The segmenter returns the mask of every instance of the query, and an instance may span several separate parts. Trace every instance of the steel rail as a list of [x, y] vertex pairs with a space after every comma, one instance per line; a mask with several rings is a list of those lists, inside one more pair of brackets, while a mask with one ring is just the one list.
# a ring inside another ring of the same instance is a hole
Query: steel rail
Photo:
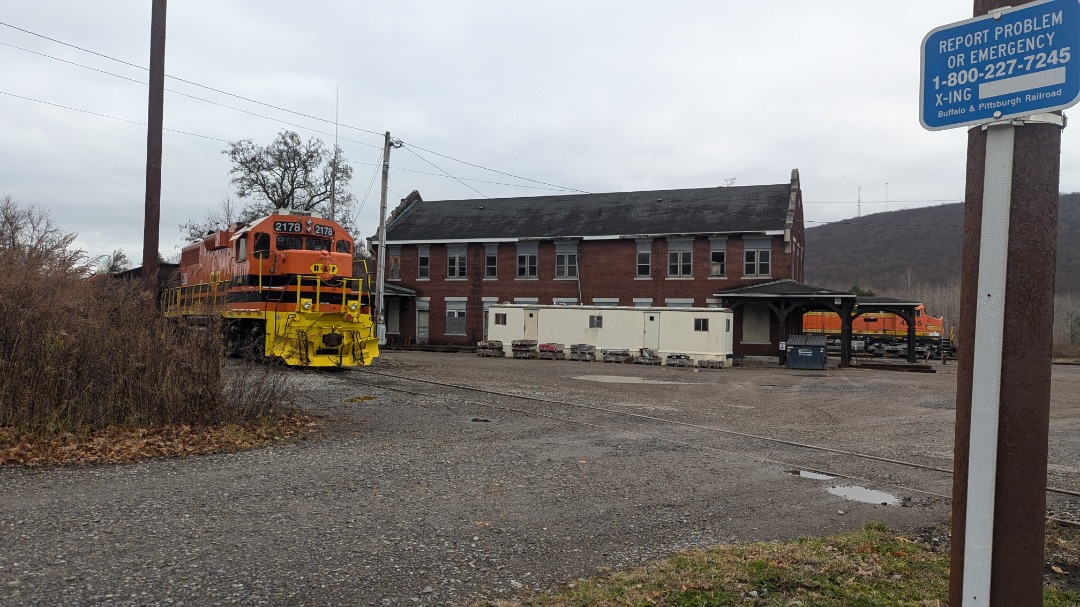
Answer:
[[[769, 442], [863, 459], [904, 466], [917, 469], [940, 472], [952, 475], [953, 470], [908, 461], [889, 458], [859, 452], [833, 448], [729, 430], [712, 426], [697, 424], [648, 415], [617, 410], [599, 406], [568, 402], [554, 399], [515, 394], [494, 390], [394, 374], [363, 369], [362, 373], [482, 393], [544, 403], [557, 404], [572, 407], [594, 410], [616, 415], [681, 426]], [[1058, 488], [1048, 487], [1046, 492], [1076, 497], [1080, 497], [1080, 492]]]

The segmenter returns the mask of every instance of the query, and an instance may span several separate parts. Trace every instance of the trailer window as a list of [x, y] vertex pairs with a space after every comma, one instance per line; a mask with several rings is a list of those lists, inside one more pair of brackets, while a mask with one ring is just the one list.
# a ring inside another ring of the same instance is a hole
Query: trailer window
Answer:
[[495, 313], [495, 325], [507, 325], [507, 315], [504, 313]]
[[600, 315], [589, 315], [589, 328], [602, 328], [603, 324], [602, 319], [604, 318]]
[[708, 332], [708, 318], [694, 318], [694, 331], [701, 331]]

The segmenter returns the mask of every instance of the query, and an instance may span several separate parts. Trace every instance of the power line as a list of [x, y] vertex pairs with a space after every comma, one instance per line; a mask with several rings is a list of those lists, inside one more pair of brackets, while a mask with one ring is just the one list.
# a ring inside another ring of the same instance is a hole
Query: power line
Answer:
[[407, 146], [403, 146], [405, 150], [411, 153], [438, 170], [443, 172], [445, 176], [449, 177], [485, 198], [490, 198], [475, 188], [467, 184], [463, 181], [452, 175], [448, 172], [437, 166], [433, 163], [424, 158]]
[[[41, 104], [95, 116], [142, 126], [148, 126], [145, 122], [137, 121], [81, 109], [19, 95], [0, 90], [0, 94]], [[176, 133], [229, 143], [229, 141], [224, 139], [176, 129], [164, 128], [163, 130]]]
[[[492, 185], [497, 185], [521, 188], [526, 189], [532, 189], [548, 191], [566, 191], [563, 189], [558, 189], [550, 187], [533, 186], [518, 184], [461, 177], [459, 180]], [[455, 178], [452, 176], [448, 175], [398, 167], [393, 167], [394, 172], [406, 172], [415, 174], [445, 178]], [[376, 163], [368, 163], [357, 161], [346, 161], [352, 164], [371, 166], [380, 166]]]
[[[330, 123], [343, 127], [382, 137], [382, 134], [374, 131], [310, 115], [253, 99], [179, 77], [166, 74], [166, 77], [198, 87], [259, 105], [321, 122]], [[582, 193], [591, 193], [586, 191], [574, 188], [566, 187], [505, 172], [462, 160], [414, 145], [410, 144], [413, 147], [422, 151], [473, 167], [521, 180], [547, 186], [557, 190], [564, 190]], [[69, 43], [1, 21], [0, 25], [65, 46], [125, 65], [143, 70], [148, 72], [148, 68], [94, 51]], [[365, 145], [373, 145], [360, 142], [353, 142]], [[463, 183], [467, 187], [476, 191], [476, 190]], [[101, 70], [95, 70], [104, 73], [108, 73]], [[273, 120], [272, 118], [264, 117]]]
[[419, 150], [444, 158], [470, 166], [510, 177], [544, 185], [557, 189], [587, 194], [591, 194], [592, 192], [564, 186], [560, 186], [546, 182], [531, 179], [505, 172], [500, 171], [476, 164], [455, 158], [406, 142], [407, 145]]

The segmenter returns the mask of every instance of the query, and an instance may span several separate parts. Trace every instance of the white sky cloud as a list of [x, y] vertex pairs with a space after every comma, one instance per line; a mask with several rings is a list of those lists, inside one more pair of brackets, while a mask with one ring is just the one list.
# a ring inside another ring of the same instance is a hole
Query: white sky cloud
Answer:
[[[356, 168], [351, 190], [361, 200], [376, 169], [382, 137], [347, 127], [358, 127], [492, 169], [591, 192], [719, 186], [733, 176], [742, 185], [786, 182], [792, 167], [801, 171], [809, 225], [854, 216], [860, 186], [863, 215], [883, 210], [888, 182], [889, 210], [963, 199], [966, 130], [926, 132], [918, 122], [920, 41], [932, 28], [971, 17], [971, 0], [919, 0], [890, 5], [862, 0], [681, 2], [597, 1], [316, 2], [187, 0], [169, 4], [166, 67], [169, 75], [326, 120], [320, 123], [167, 78], [164, 126], [206, 137], [167, 132], [164, 138], [161, 247], [167, 257], [179, 251], [181, 222], [200, 218], [231, 191], [224, 142], [247, 138], [266, 145], [284, 128], [331, 142], [338, 89], [341, 145]], [[78, 244], [94, 255], [120, 248], [141, 260], [146, 142], [145, 127], [21, 99], [14, 95], [145, 123], [147, 86], [26, 52], [41, 53], [145, 82], [147, 72], [0, 25], [0, 123], [1, 193], [46, 208], [63, 229], [80, 233]], [[149, 64], [149, 0], [2, 2], [1, 22], [140, 66]], [[428, 200], [479, 197], [455, 180], [405, 171], [440, 172], [405, 148], [392, 153], [390, 205], [415, 188]], [[1070, 169], [1080, 157], [1080, 143], [1066, 131], [1063, 140], [1061, 191], [1080, 191], [1080, 176]], [[415, 151], [458, 178], [508, 183], [514, 179]], [[469, 182], [489, 197], [555, 194], [550, 191]], [[365, 236], [375, 232], [378, 207], [377, 182], [359, 217]], [[275, 118], [271, 120], [182, 96], [178, 92]]]

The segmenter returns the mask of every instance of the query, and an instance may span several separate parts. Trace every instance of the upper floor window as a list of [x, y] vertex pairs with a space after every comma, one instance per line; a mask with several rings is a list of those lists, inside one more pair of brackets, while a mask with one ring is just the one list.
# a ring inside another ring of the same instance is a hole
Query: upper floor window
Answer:
[[485, 279], [493, 279], [497, 278], [497, 254], [498, 244], [489, 244], [485, 246]]
[[689, 239], [668, 240], [668, 277], [688, 277], [692, 276], [692, 248], [693, 240]]
[[555, 274], [556, 278], [575, 278], [578, 276], [577, 243], [556, 243], [556, 267]]
[[400, 279], [400, 269], [401, 247], [396, 245], [387, 247], [387, 280], [395, 280]]
[[726, 277], [726, 239], [710, 239], [710, 254], [709, 277]]
[[465, 278], [467, 269], [466, 260], [466, 245], [447, 245], [447, 278]]
[[744, 276], [771, 276], [771, 238], [753, 238], [744, 240]]
[[651, 240], [637, 241], [637, 250], [636, 273], [636, 277], [647, 277], [651, 276]]
[[430, 279], [430, 245], [420, 245], [418, 248], [418, 258], [417, 279]]
[[530, 244], [518, 244], [517, 251], [517, 278], [522, 279], [538, 278], [538, 245], [534, 243]]

